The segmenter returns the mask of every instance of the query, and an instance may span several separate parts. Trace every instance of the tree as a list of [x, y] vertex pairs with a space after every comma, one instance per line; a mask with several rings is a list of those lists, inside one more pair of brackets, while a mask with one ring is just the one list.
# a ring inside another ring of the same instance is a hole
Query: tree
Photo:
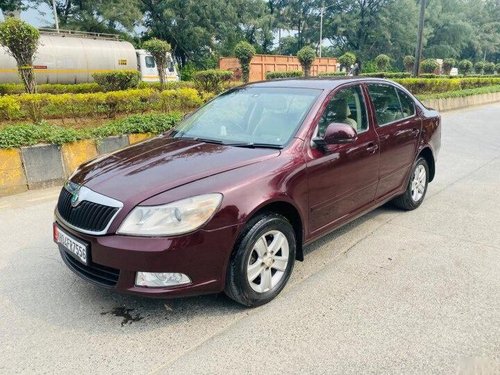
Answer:
[[311, 67], [316, 57], [316, 54], [314, 49], [309, 46], [305, 46], [297, 53], [297, 57], [301, 65], [304, 72], [305, 77], [309, 77], [311, 72]]
[[236, 46], [234, 52], [240, 63], [242, 70], [242, 77], [244, 82], [247, 83], [249, 80], [250, 63], [252, 59], [256, 52], [254, 47], [246, 41], [240, 41]]
[[470, 60], [464, 59], [465, 60], [461, 60], [458, 64], [459, 72], [465, 76], [466, 75], [470, 72], [471, 72], [473, 68], [473, 64]]
[[484, 61], [477, 61], [474, 65], [474, 70], [476, 74], [483, 74], [484, 65], [485, 65]]
[[451, 70], [456, 64], [456, 60], [452, 58], [448, 58], [443, 60], [443, 66], [442, 64], [444, 74], [449, 75], [451, 71]]
[[152, 55], [155, 61], [160, 79], [160, 86], [162, 90], [165, 88], [166, 75], [167, 61], [167, 53], [171, 51], [171, 45], [165, 41], [155, 38], [154, 38], [144, 42], [143, 47], [146, 50]]
[[38, 43], [40, 35], [37, 29], [17, 18], [9, 18], [0, 24], [0, 44], [7, 48], [7, 52], [16, 60], [18, 71], [27, 93], [36, 93], [36, 83], [35, 74], [33, 68], [33, 60], [38, 47]]
[[403, 63], [406, 71], [410, 73], [413, 72], [415, 61], [415, 57], [411, 55], [405, 55], [403, 59]]
[[495, 66], [496, 74], [500, 75], [500, 63], [497, 63]]
[[483, 67], [484, 73], [489, 75], [494, 74], [495, 70], [495, 64], [492, 62], [486, 62]]
[[342, 69], [343, 68], [348, 69], [355, 63], [356, 59], [356, 55], [350, 52], [347, 52], [338, 58], [338, 62], [340, 63]]
[[421, 69], [423, 73], [428, 73], [426, 74], [433, 73], [437, 70], [439, 66], [438, 62], [434, 59], [426, 59], [421, 62]]
[[387, 70], [389, 66], [390, 60], [389, 56], [388, 56], [384, 54], [379, 54], [375, 59], [375, 63], [377, 66], [378, 70], [382, 72], [387, 71]]

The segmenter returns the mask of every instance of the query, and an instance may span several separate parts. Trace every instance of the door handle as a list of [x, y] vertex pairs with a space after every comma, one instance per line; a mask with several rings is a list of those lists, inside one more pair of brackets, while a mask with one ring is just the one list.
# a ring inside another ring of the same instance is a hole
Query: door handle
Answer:
[[376, 144], [369, 144], [366, 149], [369, 153], [374, 153], [378, 150], [379, 146]]

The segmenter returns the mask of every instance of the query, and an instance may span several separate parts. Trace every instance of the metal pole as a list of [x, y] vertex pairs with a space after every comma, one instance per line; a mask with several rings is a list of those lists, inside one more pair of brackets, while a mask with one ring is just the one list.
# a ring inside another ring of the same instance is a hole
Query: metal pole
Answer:
[[320, 14], [320, 30], [319, 47], [319, 58], [323, 57], [322, 56], [322, 41], [323, 21], [323, 14], [325, 7], [324, 9], [324, 5], [321, 9]]
[[56, 6], [56, 0], [52, 0], [52, 4], [54, 16], [55, 24], [56, 31], [59, 32], [59, 25], [57, 13]]
[[427, 0], [420, 0], [421, 2], [420, 14], [419, 19], [417, 39], [417, 45], [415, 55], [415, 63], [413, 71], [413, 76], [418, 77], [420, 69], [420, 63], [422, 51], [423, 38], [423, 34], [425, 15], [425, 9]]

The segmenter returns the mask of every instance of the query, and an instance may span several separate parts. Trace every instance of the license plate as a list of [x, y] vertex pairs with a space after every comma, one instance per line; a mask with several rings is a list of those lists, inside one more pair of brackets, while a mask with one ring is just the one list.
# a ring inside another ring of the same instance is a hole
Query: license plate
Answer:
[[88, 253], [88, 245], [85, 244], [77, 240], [62, 230], [56, 225], [54, 225], [54, 238], [55, 242], [61, 245], [64, 249], [66, 251], [75, 258], [86, 265], [87, 265]]

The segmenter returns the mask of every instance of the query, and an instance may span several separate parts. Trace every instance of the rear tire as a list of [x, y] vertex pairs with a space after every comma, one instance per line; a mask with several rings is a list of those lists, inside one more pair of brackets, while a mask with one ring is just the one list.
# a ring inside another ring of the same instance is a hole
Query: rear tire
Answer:
[[296, 250], [296, 237], [293, 227], [287, 219], [279, 214], [268, 212], [257, 216], [248, 223], [243, 231], [231, 257], [227, 272], [225, 292], [230, 298], [239, 303], [248, 307], [254, 307], [262, 305], [274, 299], [286, 285], [294, 266]]
[[419, 157], [415, 163], [412, 170], [407, 188], [404, 194], [394, 199], [392, 203], [399, 208], [406, 210], [413, 210], [419, 207], [423, 201], [425, 197], [428, 185], [429, 175], [429, 169], [427, 161], [423, 157]]

